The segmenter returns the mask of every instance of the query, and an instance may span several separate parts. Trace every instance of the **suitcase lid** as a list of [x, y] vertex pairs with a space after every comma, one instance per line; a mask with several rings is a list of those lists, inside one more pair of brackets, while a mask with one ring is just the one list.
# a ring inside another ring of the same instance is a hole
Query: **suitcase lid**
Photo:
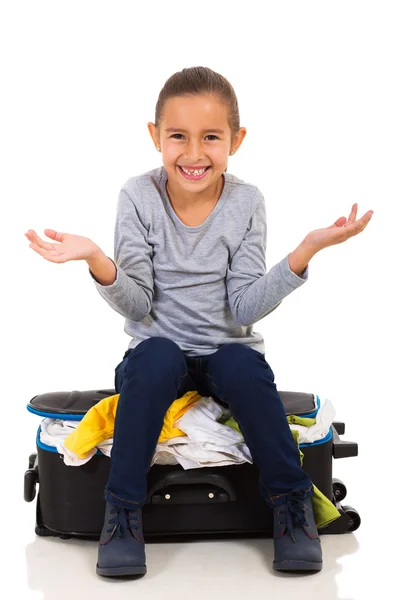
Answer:
[[[27, 406], [28, 411], [41, 416], [69, 420], [81, 420], [88, 410], [100, 401], [105, 398], [116, 394], [115, 389], [105, 389], [101, 390], [96, 390], [46, 393], [34, 396]], [[283, 391], [278, 391], [285, 409], [286, 415], [295, 415], [305, 417], [315, 418], [320, 407], [320, 400], [318, 396], [310, 393]]]

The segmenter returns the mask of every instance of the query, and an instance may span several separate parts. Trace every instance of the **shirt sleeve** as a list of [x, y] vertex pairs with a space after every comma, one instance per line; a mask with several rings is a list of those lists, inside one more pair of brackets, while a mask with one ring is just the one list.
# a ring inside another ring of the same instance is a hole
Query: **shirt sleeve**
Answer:
[[150, 312], [151, 308], [154, 290], [154, 281], [152, 257], [153, 253], [152, 247], [147, 241], [148, 230], [145, 223], [144, 210], [138, 185], [134, 182], [121, 189], [118, 200], [116, 220], [114, 234], [114, 262], [117, 270], [116, 279], [113, 284], [106, 286], [99, 283], [89, 269], [96, 287], [100, 294], [112, 308], [126, 318], [133, 321], [140, 321]]
[[289, 268], [289, 254], [266, 273], [266, 219], [265, 202], [261, 192], [257, 189], [256, 198], [256, 205], [250, 220], [243, 240], [229, 263], [227, 273], [227, 290], [230, 308], [237, 322], [244, 326], [252, 325], [277, 308], [284, 298], [307, 281], [308, 277], [308, 264], [300, 277]]

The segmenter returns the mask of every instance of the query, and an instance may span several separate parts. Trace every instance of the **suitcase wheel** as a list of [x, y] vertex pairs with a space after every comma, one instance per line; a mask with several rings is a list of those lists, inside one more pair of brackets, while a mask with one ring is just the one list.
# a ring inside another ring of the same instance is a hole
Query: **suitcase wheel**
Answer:
[[346, 497], [347, 493], [347, 489], [344, 483], [339, 479], [334, 478], [333, 480], [332, 478], [332, 485], [333, 497], [335, 502], [339, 502], [341, 501]]
[[47, 537], [54, 536], [54, 533], [49, 530], [48, 528], [43, 525], [36, 525], [35, 530], [36, 535], [40, 536], [41, 537]]
[[356, 509], [350, 506], [342, 506], [342, 510], [344, 511], [346, 515], [349, 519], [349, 526], [347, 530], [347, 532], [352, 532], [358, 529], [361, 523], [361, 519], [359, 514]]

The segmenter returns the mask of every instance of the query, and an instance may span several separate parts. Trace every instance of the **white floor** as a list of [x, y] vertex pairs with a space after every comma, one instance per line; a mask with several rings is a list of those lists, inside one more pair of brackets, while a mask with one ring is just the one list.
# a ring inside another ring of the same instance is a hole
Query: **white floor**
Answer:
[[343, 504], [352, 504], [359, 512], [362, 519], [361, 527], [353, 534], [321, 536], [324, 556], [324, 567], [320, 573], [309, 575], [279, 574], [272, 570], [273, 544], [271, 539], [227, 541], [204, 541], [181, 543], [146, 544], [148, 573], [142, 578], [129, 580], [104, 579], [96, 575], [97, 543], [77, 540], [61, 540], [57, 538], [39, 538], [34, 535], [35, 503], [23, 503], [22, 496], [23, 468], [10, 483], [18, 492], [15, 506], [5, 506], [6, 518], [2, 517], [2, 586], [13, 593], [1, 598], [15, 597], [33, 600], [77, 600], [84, 599], [109, 600], [111, 594], [117, 593], [118, 600], [160, 598], [164, 600], [185, 598], [196, 599], [212, 597], [233, 600], [249, 596], [252, 600], [282, 598], [335, 600], [354, 600], [379, 597], [385, 587], [384, 600], [398, 599], [397, 576], [395, 563], [399, 555], [397, 543], [394, 554], [386, 549], [386, 544], [391, 536], [390, 527], [394, 506], [379, 512], [378, 497], [368, 494], [369, 484], [362, 469], [363, 462], [359, 457], [339, 461], [335, 474], [343, 479], [347, 486], [348, 494]]

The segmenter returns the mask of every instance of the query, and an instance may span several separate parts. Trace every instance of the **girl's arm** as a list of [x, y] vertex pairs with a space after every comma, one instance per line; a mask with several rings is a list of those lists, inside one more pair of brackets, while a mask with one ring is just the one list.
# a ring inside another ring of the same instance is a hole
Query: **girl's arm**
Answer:
[[308, 279], [308, 263], [315, 254], [326, 247], [341, 243], [362, 232], [370, 221], [373, 211], [369, 211], [356, 221], [358, 205], [354, 203], [348, 219], [341, 217], [328, 227], [312, 231], [308, 234], [297, 248], [267, 272], [265, 262], [266, 240], [266, 227], [265, 204], [262, 194], [258, 191], [256, 198], [255, 209], [250, 220], [246, 233], [238, 250], [234, 255], [228, 268], [227, 277], [227, 286], [229, 302], [232, 312], [239, 324], [246, 326], [251, 325], [267, 315], [279, 305], [286, 296], [299, 287]]
[[113, 309], [124, 317], [134, 321], [140, 321], [150, 312], [153, 298], [154, 284], [152, 256], [153, 252], [152, 246], [147, 242], [147, 230], [145, 225], [144, 208], [137, 182], [132, 177], [122, 188], [119, 195], [114, 237], [114, 262], [102, 253], [98, 253], [93, 256], [93, 261], [88, 261], [89, 271], [100, 294]]
[[297, 275], [301, 277], [311, 259], [316, 253], [311, 247], [305, 238], [300, 244], [293, 252], [289, 254], [288, 260], [290, 269]]
[[89, 267], [91, 274], [95, 278], [97, 282], [103, 286], [109, 286], [113, 284], [116, 279], [117, 269], [115, 264], [112, 259], [106, 256], [103, 251], [99, 249], [94, 256], [86, 261]]
[[252, 325], [270, 313], [293, 291], [305, 283], [308, 278], [307, 255], [302, 252], [303, 248], [294, 252], [294, 265], [298, 272], [292, 271], [288, 255], [266, 273], [266, 225], [265, 202], [261, 193], [258, 189], [255, 197], [253, 211], [244, 237], [239, 247], [233, 256], [228, 266], [226, 279], [229, 304], [236, 321], [243, 326]]

